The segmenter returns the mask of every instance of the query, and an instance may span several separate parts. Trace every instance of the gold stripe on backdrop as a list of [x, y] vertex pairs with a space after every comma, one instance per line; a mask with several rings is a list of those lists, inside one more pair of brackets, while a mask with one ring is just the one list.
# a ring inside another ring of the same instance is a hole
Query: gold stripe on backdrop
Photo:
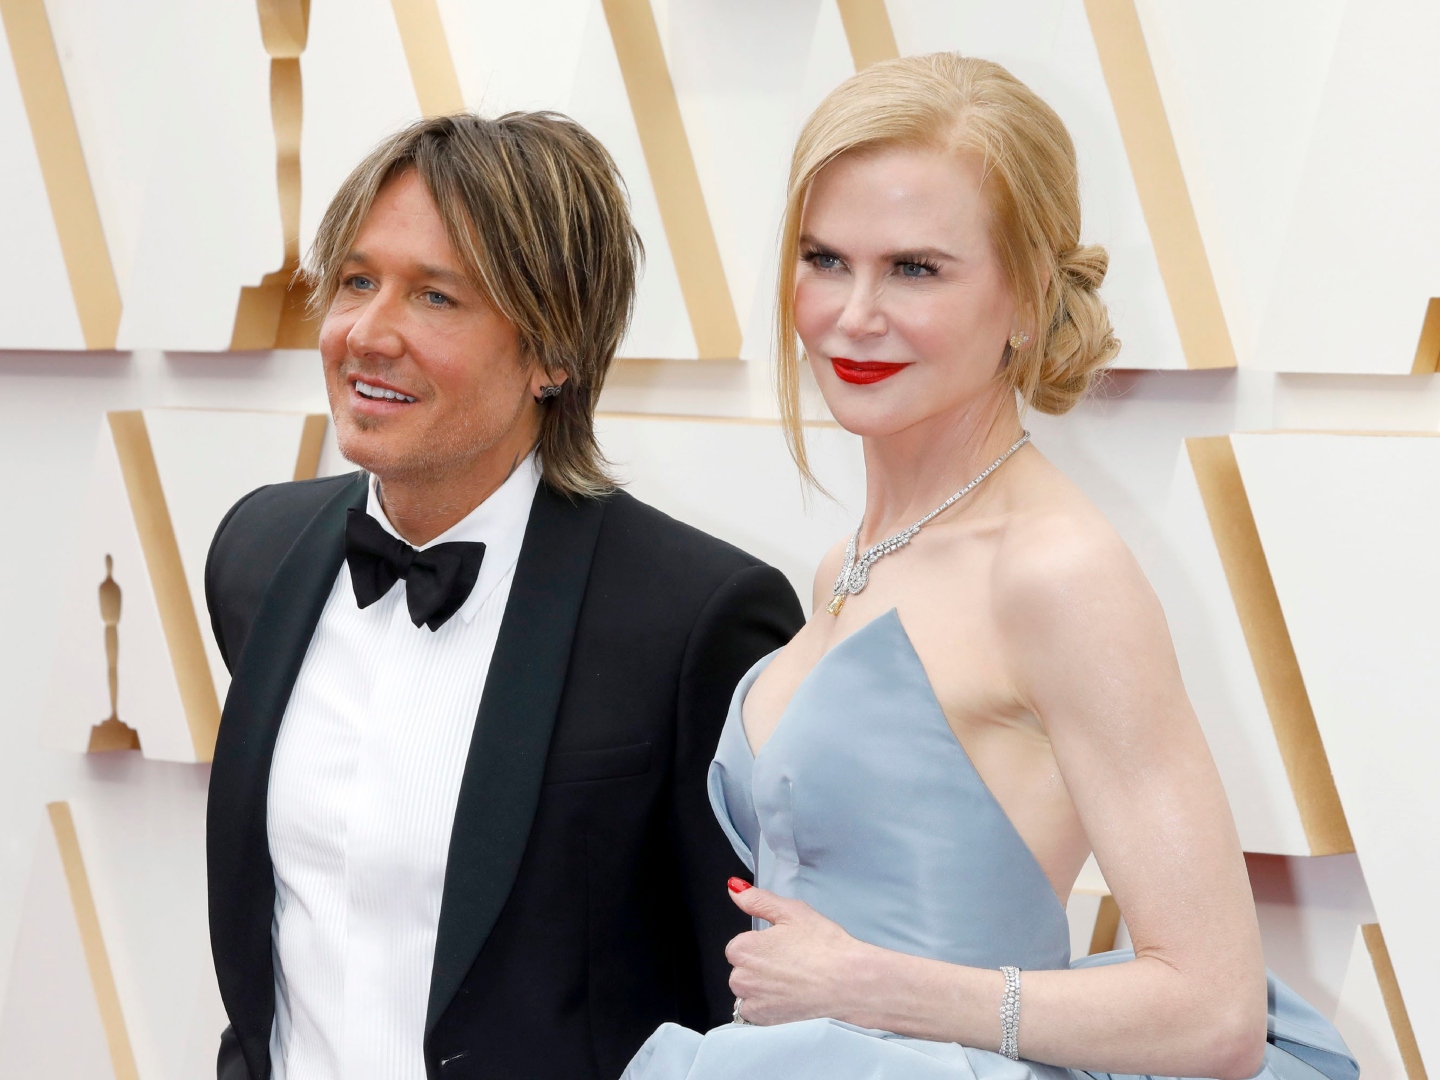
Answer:
[[1121, 912], [1112, 894], [1105, 894], [1100, 899], [1089, 948], [1089, 955], [1110, 951], [1115, 948], [1121, 919]]
[[464, 111], [465, 105], [436, 0], [390, 0], [419, 106], [424, 116], [439, 116]]
[[304, 419], [293, 479], [297, 481], [315, 478], [317, 474], [324, 438], [329, 417], [325, 414], [308, 414]]
[[1186, 447], [1201, 497], [1312, 855], [1324, 855], [1353, 852], [1354, 846], [1269, 569], [1229, 436], [1186, 439]]
[[1379, 924], [1366, 924], [1361, 927], [1362, 935], [1372, 962], [1399, 1052], [1409, 1080], [1426, 1080], [1427, 1073], [1421, 1058], [1413, 1027], [1403, 1000], [1388, 949]]
[[603, 0], [603, 6], [657, 201], [699, 355], [703, 359], [732, 359], [738, 356], [742, 337], [716, 240], [651, 6], [649, 0]]
[[0, 0], [0, 18], [3, 22], [86, 348], [114, 349], [121, 315], [121, 297], [46, 9], [43, 0]]
[[295, 276], [299, 263], [299, 227], [301, 204], [301, 171], [300, 152], [303, 117], [303, 90], [300, 61], [308, 36], [309, 0], [256, 0], [263, 42], [271, 61], [270, 80], [271, 111], [277, 151], [276, 176], [284, 248], [281, 269], [264, 275], [259, 285], [241, 288], [230, 346], [232, 350], [316, 347], [318, 326], [307, 313], [308, 290]]
[[142, 411], [126, 411], [107, 414], [124, 481], [130, 508], [142, 549], [197, 761], [211, 761], [220, 718], [220, 709], [199, 624]]
[[1412, 374], [1434, 374], [1440, 371], [1440, 298], [1431, 298], [1428, 303], [1412, 368]]
[[877, 62], [898, 57], [898, 49], [884, 0], [836, 0], [855, 68], [857, 72]]
[[72, 813], [68, 803], [61, 801], [47, 804], [48, 814], [61, 861], [81, 942], [107, 1043], [115, 1080], [138, 1080], [138, 1073], [96, 907], [80, 847]]
[[1234, 348], [1146, 44], [1134, 0], [1085, 0], [1089, 21], [1143, 211], [1189, 369], [1236, 367]]

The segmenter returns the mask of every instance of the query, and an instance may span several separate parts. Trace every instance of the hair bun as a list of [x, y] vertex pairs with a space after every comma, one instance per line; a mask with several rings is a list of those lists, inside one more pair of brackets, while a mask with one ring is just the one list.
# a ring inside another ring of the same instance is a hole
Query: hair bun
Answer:
[[1070, 285], [1088, 291], [1095, 291], [1103, 282], [1107, 272], [1109, 259], [1108, 252], [1100, 245], [1078, 245], [1059, 255], [1058, 268]]
[[1107, 250], [1097, 245], [1078, 245], [1065, 250], [1058, 259], [1058, 272], [1050, 287], [1051, 321], [1045, 340], [1044, 353], [1026, 397], [1041, 413], [1058, 414], [1068, 411], [1088, 392], [1098, 373], [1119, 351], [1119, 343], [1114, 335], [1105, 304], [1097, 293], [1109, 267]]

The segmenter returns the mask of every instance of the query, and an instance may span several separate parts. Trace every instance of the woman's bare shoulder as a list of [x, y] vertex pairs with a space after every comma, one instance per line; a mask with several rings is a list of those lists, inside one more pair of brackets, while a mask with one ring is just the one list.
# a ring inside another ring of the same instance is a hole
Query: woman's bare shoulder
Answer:
[[1188, 710], [1164, 611], [1141, 566], [1112, 524], [1068, 480], [1017, 506], [1007, 522], [993, 563], [991, 588], [992, 616], [1018, 694], [1055, 735], [1054, 723], [1075, 728], [1076, 717], [1088, 719], [1082, 726], [1094, 730], [1094, 723], [1122, 731], [1127, 718], [1150, 724], [1158, 708], [1179, 717]]
[[1158, 611], [1154, 594], [1137, 560], [1114, 526], [1076, 485], [1046, 461], [1017, 490], [1003, 528], [999, 531], [992, 573], [992, 587], [998, 615], [1020, 618], [1082, 616], [1087, 619], [1105, 618], [1141, 607]]

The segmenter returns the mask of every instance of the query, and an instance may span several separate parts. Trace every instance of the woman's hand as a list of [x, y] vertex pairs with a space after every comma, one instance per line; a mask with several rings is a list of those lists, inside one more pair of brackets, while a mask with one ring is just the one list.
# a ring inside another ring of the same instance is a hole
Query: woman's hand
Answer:
[[802, 901], [785, 898], [732, 877], [729, 882], [733, 901], [745, 913], [772, 923], [769, 929], [744, 933], [731, 940], [725, 952], [733, 968], [729, 983], [733, 993], [743, 1001], [743, 1019], [758, 1026], [822, 1017], [846, 1020], [853, 1011], [858, 979], [866, 951], [871, 949]]

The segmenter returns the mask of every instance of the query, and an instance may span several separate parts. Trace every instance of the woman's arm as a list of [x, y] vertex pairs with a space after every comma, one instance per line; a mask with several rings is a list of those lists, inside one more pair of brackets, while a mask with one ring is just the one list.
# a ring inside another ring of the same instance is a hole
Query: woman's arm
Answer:
[[[1066, 519], [1052, 536], [1036, 528], [997, 561], [994, 600], [997, 624], [1019, 696], [1043, 723], [1080, 818], [1129, 928], [1137, 958], [1132, 962], [1094, 969], [1026, 972], [1022, 978], [1019, 1048], [1026, 1058], [1072, 1067], [1123, 1073], [1242, 1078], [1255, 1074], [1263, 1060], [1266, 1014], [1265, 979], [1253, 904], [1232, 818], [1207, 745], [1185, 696], [1162, 610], [1132, 556], [1107, 528], [1076, 540], [1074, 519]], [[802, 904], [750, 889], [735, 895], [739, 906], [777, 925], [731, 942], [732, 985], [751, 1021], [772, 1022], [822, 1015], [918, 1037], [998, 1048], [1002, 975], [865, 946]]]

